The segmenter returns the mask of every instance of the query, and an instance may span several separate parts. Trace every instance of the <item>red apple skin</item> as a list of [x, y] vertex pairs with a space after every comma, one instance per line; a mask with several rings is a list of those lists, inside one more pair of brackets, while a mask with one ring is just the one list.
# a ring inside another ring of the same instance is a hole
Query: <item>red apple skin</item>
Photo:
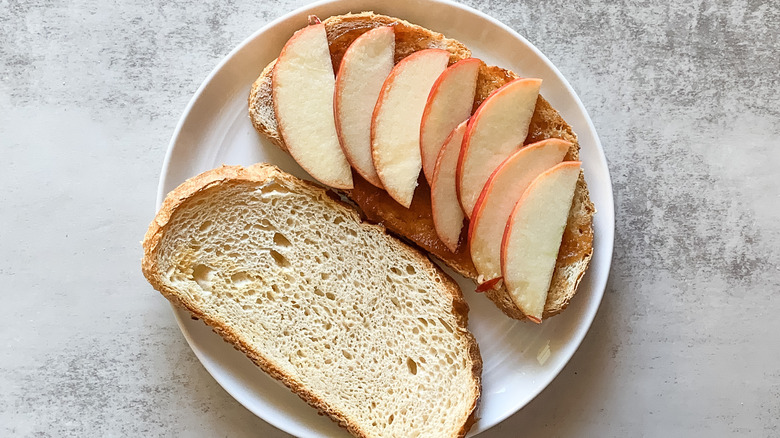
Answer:
[[[372, 114], [371, 136], [372, 152], [374, 163], [378, 173], [381, 170], [377, 166], [377, 155], [374, 151], [374, 145], [376, 137], [375, 126], [375, 122], [379, 113], [380, 113], [385, 100], [384, 96], [388, 93], [400, 69], [403, 68], [403, 64], [412, 61], [417, 57], [422, 56], [426, 56], [426, 52], [436, 51], [445, 54], [449, 57], [449, 52], [442, 49], [424, 49], [413, 53], [397, 63], [384, 83], [381, 90], [375, 107]], [[391, 197], [407, 208], [411, 205], [411, 201], [407, 204], [400, 202], [386, 187], [386, 190]]]
[[[461, 182], [464, 163], [470, 147], [471, 139], [475, 127], [481, 118], [486, 107], [486, 103], [496, 96], [506, 91], [510, 85], [520, 81], [541, 81], [540, 79], [518, 78], [509, 82], [491, 93], [480, 105], [469, 120], [461, 150], [456, 171], [456, 188], [458, 192], [458, 199], [461, 200]], [[472, 212], [466, 210], [465, 206], [461, 203], [463, 209], [466, 217], [470, 218]], [[517, 146], [522, 146], [522, 143]]]
[[[433, 169], [425, 165], [436, 157], [428, 157], [429, 153], [442, 145], [428, 145], [424, 144], [424, 134], [426, 127], [430, 120], [430, 114], [433, 108], [432, 103], [436, 98], [441, 90], [442, 84], [446, 83], [451, 77], [462, 69], [469, 69], [473, 68], [477, 69], [477, 76], [479, 67], [483, 62], [476, 58], [468, 58], [457, 62], [446, 69], [437, 79], [434, 84], [429, 95], [423, 115], [421, 125], [420, 145], [423, 167], [423, 171], [430, 185], [432, 181]], [[476, 76], [473, 88], [476, 86]], [[472, 95], [472, 102], [474, 92]]]
[[[349, 56], [351, 46], [347, 48], [343, 57], [338, 71], [336, 75], [336, 82], [334, 96], [334, 116], [336, 124], [336, 131], [339, 138], [339, 142], [344, 146], [345, 142], [341, 121], [341, 117], [339, 117], [340, 109], [342, 102], [340, 90], [343, 86], [344, 77], [341, 75], [342, 67]], [[355, 163], [355, 158], [347, 147], [343, 147], [345, 155], [355, 171], [368, 182], [379, 188], [384, 188], [376, 174], [370, 174], [361, 170]], [[364, 37], [368, 38], [371, 37], [371, 34], [394, 33], [394, 28], [386, 26], [372, 29], [366, 32], [354, 41]]]
[[476, 292], [483, 292], [489, 290], [493, 288], [502, 280], [503, 280], [503, 277], [496, 277], [496, 278], [485, 281], [479, 284], [476, 289]]
[[[450, 152], [457, 152], [455, 151], [449, 151], [449, 148], [461, 146], [456, 144], [450, 144], [456, 136], [462, 137], [467, 121], [464, 121], [454, 129], [453, 129], [445, 141], [438, 155], [431, 182], [431, 206], [432, 216], [437, 233], [442, 241], [452, 253], [456, 252], [459, 245], [459, 239], [462, 229], [462, 225], [457, 235], [450, 238], [440, 233], [441, 228], [442, 230], [440, 210], [441, 208], [439, 195], [437, 196], [441, 180], [440, 176], [442, 169], [445, 153]], [[460, 216], [461, 224], [464, 216]], [[453, 202], [458, 203], [457, 198]]]
[[[480, 216], [485, 206], [485, 200], [489, 195], [492, 189], [494, 181], [501, 170], [511, 160], [514, 154], [509, 157], [496, 168], [487, 181], [475, 205], [472, 215], [475, 218]], [[567, 150], [570, 147], [571, 143], [562, 139], [550, 138], [531, 144], [524, 146], [522, 149], [533, 147], [537, 147], [543, 143], [548, 142], [561, 142]], [[468, 236], [468, 240], [471, 241], [474, 233], [477, 221], [472, 219], [469, 223]]]
[[[501, 264], [503, 277], [506, 278], [505, 268], [507, 255], [506, 252], [508, 243], [511, 237], [511, 232], [512, 228], [511, 226], [512, 222], [511, 218], [515, 216], [518, 208], [525, 200], [533, 185], [533, 182], [526, 190], [526, 192], [521, 196], [511, 214], [510, 219], [507, 223], [501, 245]], [[564, 162], [555, 167], [565, 166], [581, 168], [581, 162], [577, 161], [573, 161], [569, 162]], [[538, 324], [541, 323], [541, 319], [533, 316], [525, 315], [530, 320]], [[554, 168], [547, 171], [546, 173], [552, 171]]]

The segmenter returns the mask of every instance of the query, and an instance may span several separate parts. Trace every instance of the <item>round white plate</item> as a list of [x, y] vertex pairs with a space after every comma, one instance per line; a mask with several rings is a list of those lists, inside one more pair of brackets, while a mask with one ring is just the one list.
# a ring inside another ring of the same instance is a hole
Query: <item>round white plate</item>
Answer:
[[[471, 436], [492, 427], [523, 407], [548, 385], [569, 360], [587, 332], [601, 302], [609, 270], [613, 244], [614, 220], [612, 190], [606, 161], [594, 128], [583, 106], [571, 87], [549, 60], [525, 39], [498, 21], [465, 6], [443, 1], [404, 0], [389, 2], [378, 0], [332, 0], [309, 5], [274, 21], [248, 38], [228, 55], [202, 84], [185, 111], [173, 136], [162, 171], [158, 194], [158, 207], [167, 193], [189, 177], [222, 164], [249, 165], [259, 161], [270, 162], [300, 177], [309, 178], [292, 159], [254, 131], [247, 113], [247, 99], [250, 87], [265, 65], [277, 57], [283, 45], [294, 31], [305, 26], [310, 13], [321, 17], [368, 10], [405, 19], [461, 41], [473, 51], [473, 55], [489, 63], [508, 68], [523, 76], [539, 77], [544, 80], [541, 92], [577, 132], [581, 146], [581, 157], [592, 200], [598, 210], [595, 220], [595, 249], [591, 266], [569, 308], [540, 326], [514, 321], [502, 315], [488, 299], [475, 293], [473, 283], [456, 275], [470, 306], [470, 328], [478, 340], [484, 362], [483, 393], [478, 409], [479, 420], [471, 430]], [[328, 436], [347, 436], [345, 432], [253, 365], [201, 322], [191, 320], [185, 312], [175, 311], [181, 330], [200, 361], [225, 390], [252, 412], [282, 430], [301, 437]], [[552, 354], [542, 366], [537, 360], [537, 353], [548, 344]]]

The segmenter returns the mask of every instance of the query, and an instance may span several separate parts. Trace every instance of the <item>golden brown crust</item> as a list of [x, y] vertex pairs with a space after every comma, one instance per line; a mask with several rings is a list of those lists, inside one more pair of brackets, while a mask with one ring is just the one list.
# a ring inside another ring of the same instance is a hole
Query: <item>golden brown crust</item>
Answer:
[[[231, 327], [225, 325], [200, 310], [199, 306], [168, 286], [162, 279], [158, 261], [160, 243], [175, 212], [200, 193], [223, 184], [261, 183], [271, 178], [294, 183], [308, 190], [317, 191], [327, 194], [325, 189], [316, 184], [298, 179], [269, 164], [259, 163], [246, 168], [239, 166], [225, 166], [205, 172], [187, 180], [167, 195], [159, 211], [147, 230], [143, 242], [144, 256], [142, 262], [142, 270], [149, 283], [173, 304], [190, 312], [192, 317], [203, 321], [226, 341], [242, 352], [261, 369], [284, 384], [306, 402], [323, 414], [328, 416], [355, 436], [363, 438], [367, 434], [360, 429], [360, 425], [353, 422], [341, 412], [330, 407], [327, 402], [276, 367], [259, 352], [252, 349], [249, 342]], [[475, 385], [475, 398], [470, 410], [464, 413], [464, 422], [470, 427], [469, 419], [473, 415], [481, 393], [481, 379], [482, 361], [476, 340], [467, 328], [469, 308], [457, 283], [417, 249], [398, 242], [400, 246], [408, 250], [409, 254], [434, 275], [441, 279], [442, 290], [451, 296], [453, 313], [458, 323], [459, 332], [468, 340], [469, 354], [472, 360], [472, 372]], [[356, 221], [360, 222], [360, 217], [353, 207], [327, 196], [322, 200], [335, 208], [348, 209]], [[363, 223], [363, 227], [385, 229], [378, 225]], [[465, 427], [458, 436], [464, 436], [469, 429]]]
[[450, 52], [450, 64], [471, 56], [470, 50], [464, 45], [456, 40], [447, 38], [440, 33], [432, 31], [398, 18], [375, 14], [371, 12], [363, 12], [356, 14], [349, 14], [330, 17], [323, 21], [327, 33], [334, 71], [338, 71], [342, 58], [348, 47], [355, 39], [367, 31], [377, 27], [389, 26], [393, 27], [395, 34], [395, 54], [394, 59], [396, 63], [412, 53], [429, 48], [440, 48]]
[[[384, 191], [364, 182], [353, 171], [354, 189], [346, 193], [358, 206], [370, 221], [385, 225], [390, 232], [413, 242], [465, 277], [477, 280], [477, 275], [466, 245], [462, 245], [456, 253], [449, 251], [435, 232], [430, 207], [430, 196], [425, 179], [421, 178], [409, 210], [395, 202]], [[558, 258], [544, 314], [545, 319], [561, 312], [576, 292], [577, 285], [587, 269], [592, 255], [593, 216], [596, 210], [590, 200], [583, 176], [578, 181], [575, 197], [569, 217], [562, 247], [577, 251], [564, 251], [568, 256]], [[369, 13], [330, 17], [324, 21], [331, 44], [331, 53], [336, 67], [346, 48], [357, 36], [374, 27], [396, 23], [396, 62], [416, 50], [436, 47], [451, 50], [451, 62], [470, 56], [470, 52], [460, 43], [447, 39], [442, 35], [398, 19]], [[529, 144], [547, 138], [560, 138], [573, 143], [564, 160], [579, 160], [579, 145], [576, 134], [555, 109], [540, 94], [525, 143]], [[480, 68], [473, 109], [475, 110], [489, 94], [519, 75], [502, 68], [483, 64]], [[504, 287], [499, 287], [485, 293], [510, 318], [525, 319]], [[270, 132], [276, 120], [262, 125], [258, 130], [283, 149], [283, 145]], [[253, 100], [250, 96], [250, 115], [253, 107], [269, 106], [270, 100]], [[271, 82], [262, 75], [255, 84], [270, 88]], [[258, 92], [254, 95], [258, 99], [267, 99]]]
[[272, 74], [276, 59], [265, 67], [257, 80], [253, 83], [248, 100], [250, 119], [255, 129], [262, 134], [283, 151], [288, 152], [286, 145], [281, 136], [275, 116], [274, 105], [263, 105], [273, 100], [272, 95]]

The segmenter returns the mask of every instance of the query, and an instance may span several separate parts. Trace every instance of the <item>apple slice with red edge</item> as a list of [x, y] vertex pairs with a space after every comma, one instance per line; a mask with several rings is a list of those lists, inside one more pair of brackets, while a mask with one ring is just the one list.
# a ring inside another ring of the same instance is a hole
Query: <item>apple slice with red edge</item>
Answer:
[[501, 246], [501, 261], [504, 283], [509, 294], [520, 310], [531, 320], [537, 323], [541, 322], [549, 288], [580, 171], [581, 162], [563, 162], [542, 173], [531, 183], [517, 203], [507, 223]]
[[450, 52], [440, 49], [425, 49], [411, 54], [396, 64], [384, 83], [372, 115], [371, 134], [371, 143], [373, 162], [380, 180], [388, 194], [403, 206], [409, 208], [412, 200], [421, 168], [420, 139], [420, 125], [427, 98], [435, 81], [448, 65]]
[[[351, 169], [338, 140], [333, 109], [335, 80], [325, 27], [322, 23], [310, 25], [296, 32], [284, 46], [275, 64], [272, 74], [272, 92], [274, 108], [279, 130], [289, 152], [298, 164], [313, 177], [322, 183], [340, 189], [351, 189], [353, 185]], [[319, 22], [310, 18], [310, 22]]]
[[339, 141], [348, 161], [365, 180], [382, 189], [382, 184], [375, 170], [371, 150], [371, 117], [383, 84], [394, 66], [395, 36], [393, 27], [379, 27], [366, 32], [352, 42], [342, 58], [336, 77], [333, 107]]
[[534, 111], [542, 80], [538, 79], [521, 78], [511, 81], [492, 93], [482, 103], [471, 118], [464, 138], [457, 169], [457, 186], [460, 203], [467, 217], [471, 218], [474, 206], [487, 180], [499, 164], [515, 151], [522, 146], [527, 135], [531, 119]]
[[515, 152], [497, 167], [486, 183], [475, 205], [469, 226], [468, 237], [471, 257], [477, 271], [485, 283], [484, 288], [490, 288], [487, 283], [501, 277], [501, 259], [500, 242], [503, 237], [506, 225], [514, 207], [526, 189], [537, 176], [561, 162], [571, 145], [568, 141], [552, 138], [528, 145]]
[[431, 200], [432, 216], [435, 228], [439, 237], [451, 252], [457, 252], [459, 240], [464, 223], [464, 215], [460, 207], [455, 186], [455, 171], [461, 145], [467, 122], [464, 121], [452, 130], [450, 134], [445, 140], [438, 155], [432, 174], [431, 189]]
[[438, 78], [434, 84], [428, 97], [421, 121], [420, 144], [423, 171], [429, 184], [431, 184], [435, 165], [441, 148], [447, 138], [458, 125], [470, 117], [473, 105], [479, 68], [482, 63], [478, 58], [467, 58], [456, 63], [447, 68]]

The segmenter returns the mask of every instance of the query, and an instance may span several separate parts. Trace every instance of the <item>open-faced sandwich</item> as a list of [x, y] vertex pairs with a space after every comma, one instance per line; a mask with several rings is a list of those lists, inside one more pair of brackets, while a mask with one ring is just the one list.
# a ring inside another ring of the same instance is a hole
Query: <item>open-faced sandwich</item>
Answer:
[[476, 281], [480, 290], [510, 317], [538, 322], [566, 308], [589, 264], [593, 249], [593, 208], [579, 163], [579, 146], [574, 131], [540, 94], [540, 79], [522, 78], [510, 71], [475, 60], [466, 46], [435, 32], [400, 19], [366, 12], [331, 17], [321, 22], [315, 18], [288, 41], [278, 59], [268, 64], [254, 83], [249, 98], [249, 113], [256, 130], [288, 153], [317, 180], [339, 190], [358, 205], [365, 217], [425, 250], [462, 275]]

